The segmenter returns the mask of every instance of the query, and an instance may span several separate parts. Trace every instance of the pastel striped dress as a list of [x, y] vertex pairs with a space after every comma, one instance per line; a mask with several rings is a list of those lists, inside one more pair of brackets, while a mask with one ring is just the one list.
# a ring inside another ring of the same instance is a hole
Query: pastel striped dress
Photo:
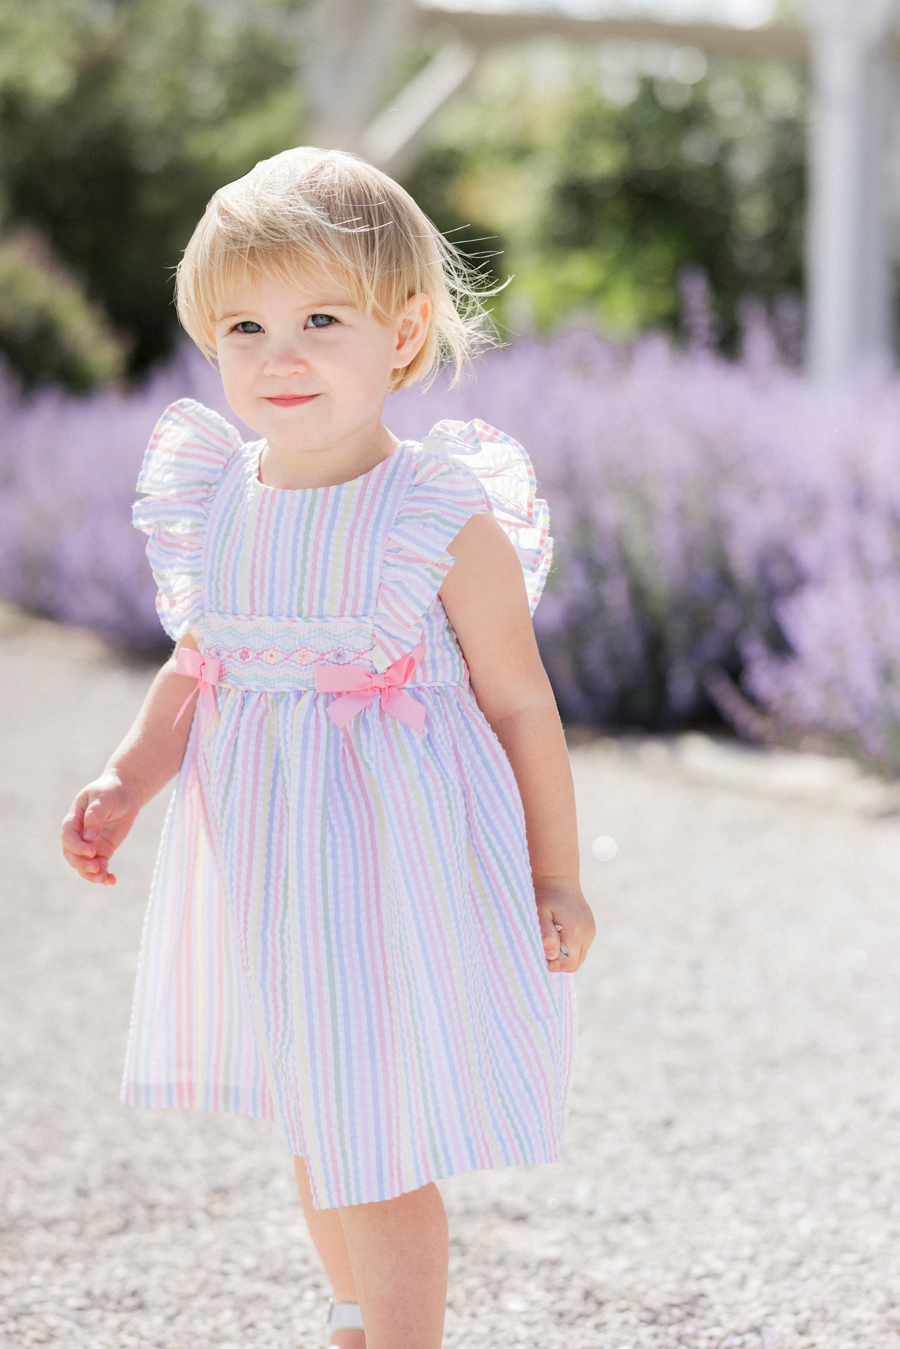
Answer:
[[[531, 464], [520, 445], [481, 423], [439, 423], [425, 443], [405, 442], [370, 472], [335, 487], [275, 490], [257, 480], [262, 442], [247, 445], [222, 417], [190, 399], [167, 409], [153, 434], [139, 480], [134, 524], [147, 533], [162, 625], [174, 640], [192, 631], [211, 676], [200, 684], [188, 744], [165, 823], [143, 935], [123, 1088], [126, 1104], [227, 1110], [280, 1121], [291, 1151], [305, 1158], [318, 1208], [384, 1200], [459, 1171], [559, 1159], [571, 1063], [573, 1012], [571, 977], [547, 972], [539, 934], [520, 797], [508, 759], [474, 699], [464, 659], [437, 592], [454, 559], [446, 549], [468, 517], [490, 508], [518, 548], [533, 607], [550, 561], [546, 503], [536, 498]], [[334, 705], [351, 694], [318, 690], [326, 666], [375, 685], [406, 676], [401, 689], [373, 692], [339, 727]]]

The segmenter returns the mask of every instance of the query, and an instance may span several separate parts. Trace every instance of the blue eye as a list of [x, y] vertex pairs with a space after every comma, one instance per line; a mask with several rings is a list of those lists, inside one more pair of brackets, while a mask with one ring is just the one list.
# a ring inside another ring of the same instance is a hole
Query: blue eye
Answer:
[[317, 314], [310, 315], [305, 326], [311, 326], [315, 328], [322, 328], [333, 325], [336, 321], [332, 316], [325, 314]]
[[242, 321], [235, 325], [235, 331], [251, 335], [263, 331], [261, 325], [252, 321]]

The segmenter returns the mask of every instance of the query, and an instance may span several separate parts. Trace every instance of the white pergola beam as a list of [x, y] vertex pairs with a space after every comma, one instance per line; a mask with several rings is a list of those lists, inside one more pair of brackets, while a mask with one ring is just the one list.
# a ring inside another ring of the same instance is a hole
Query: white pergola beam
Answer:
[[641, 42], [660, 41], [698, 47], [709, 53], [748, 58], [765, 57], [803, 61], [809, 56], [809, 41], [805, 31], [779, 26], [749, 31], [712, 23], [669, 23], [647, 19], [583, 18], [557, 13], [494, 13], [419, 5], [415, 13], [418, 28], [426, 30], [438, 22], [454, 35], [419, 75], [359, 136], [356, 143], [361, 153], [388, 172], [401, 173], [419, 145], [427, 125], [453, 95], [464, 85], [482, 56], [498, 46], [547, 36], [582, 42], [624, 40]]
[[436, 114], [452, 96], [462, 88], [478, 64], [478, 53], [460, 40], [450, 40], [441, 47], [427, 64], [403, 89], [391, 105], [382, 112], [363, 132], [360, 143], [360, 152], [375, 165], [389, 168], [394, 173], [401, 172], [417, 149], [421, 134]]
[[[712, 54], [806, 60], [810, 46], [804, 30], [777, 26], [750, 31], [712, 23], [669, 23], [647, 19], [584, 18], [558, 13], [494, 13], [417, 4], [415, 0], [317, 0], [308, 13], [305, 76], [312, 133], [316, 143], [358, 150], [387, 171], [400, 171], [432, 118], [463, 85], [479, 57], [498, 46], [546, 36], [593, 43], [610, 40], [657, 41], [696, 46]], [[433, 60], [388, 106], [379, 111], [379, 100], [395, 50], [410, 34], [439, 26], [450, 35]]]
[[421, 27], [438, 21], [455, 31], [464, 42], [483, 51], [506, 43], [551, 36], [583, 42], [618, 40], [645, 42], [665, 42], [698, 47], [709, 53], [751, 58], [772, 57], [804, 61], [809, 56], [809, 39], [805, 30], [776, 25], [755, 29], [741, 29], [722, 24], [669, 22], [648, 19], [608, 18], [584, 18], [551, 11], [544, 13], [496, 13], [430, 6], [420, 6], [417, 17]]

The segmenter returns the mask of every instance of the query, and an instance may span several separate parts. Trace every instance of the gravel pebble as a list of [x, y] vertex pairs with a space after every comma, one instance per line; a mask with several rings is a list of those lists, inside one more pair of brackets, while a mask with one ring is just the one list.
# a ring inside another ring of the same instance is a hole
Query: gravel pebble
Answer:
[[[565, 1164], [458, 1176], [442, 1183], [453, 1236], [447, 1349], [531, 1346], [537, 1349], [833, 1349], [900, 1346], [900, 1162], [898, 817], [872, 808], [873, 791], [797, 792], [815, 766], [712, 742], [595, 740], [573, 747], [587, 891], [597, 913], [599, 937], [578, 982], [580, 1033]], [[0, 638], [6, 768], [0, 807], [12, 858], [0, 879], [3, 925], [0, 1022], [0, 1344], [181, 1349], [314, 1349], [328, 1340], [321, 1322], [327, 1290], [293, 1190], [290, 1160], [278, 1129], [263, 1122], [191, 1112], [124, 1109], [117, 1100], [141, 922], [165, 801], [154, 801], [122, 850], [116, 888], [88, 887], [64, 866], [56, 848], [60, 815], [129, 723], [152, 674], [118, 662], [94, 638], [21, 622]], [[616, 860], [596, 862], [590, 844], [601, 833], [616, 838]]]

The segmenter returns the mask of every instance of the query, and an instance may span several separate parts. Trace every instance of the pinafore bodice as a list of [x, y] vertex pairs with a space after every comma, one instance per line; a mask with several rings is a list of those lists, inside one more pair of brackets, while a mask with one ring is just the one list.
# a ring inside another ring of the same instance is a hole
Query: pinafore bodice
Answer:
[[369, 472], [336, 486], [294, 490], [267, 487], [258, 480], [262, 442], [243, 445], [236, 431], [217, 414], [189, 399], [169, 408], [154, 431], [138, 486], [148, 495], [135, 506], [135, 525], [151, 534], [148, 552], [160, 589], [158, 604], [161, 620], [173, 639], [192, 631], [203, 654], [219, 660], [221, 687], [262, 691], [315, 689], [315, 667], [324, 664], [366, 665], [380, 673], [421, 642], [425, 654], [408, 682], [422, 685], [466, 681], [467, 672], [460, 648], [439, 598], [440, 586], [454, 559], [446, 549], [469, 516], [491, 508], [517, 547], [533, 607], [543, 586], [551, 551], [545, 503], [536, 497], [528, 458], [515, 442], [481, 423], [439, 423], [425, 443], [404, 442]]

